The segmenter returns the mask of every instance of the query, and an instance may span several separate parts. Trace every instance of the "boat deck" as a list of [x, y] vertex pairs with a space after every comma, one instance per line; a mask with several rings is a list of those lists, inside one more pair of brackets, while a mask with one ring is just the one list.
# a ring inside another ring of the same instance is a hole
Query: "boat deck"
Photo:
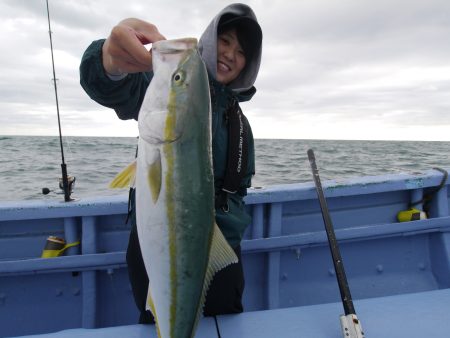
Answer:
[[[42, 338], [75, 337], [156, 337], [154, 326], [135, 325], [138, 315], [132, 294], [125, 258], [130, 226], [126, 221], [128, 209], [127, 196], [85, 198], [71, 203], [44, 201], [23, 201], [0, 204], [0, 337], [35, 335]], [[326, 181], [324, 187], [356, 309], [368, 338], [450, 337], [449, 305], [450, 301], [450, 181], [436, 192], [442, 180], [442, 172], [431, 171], [423, 174], [370, 177], [341, 182]], [[339, 292], [316, 192], [313, 183], [300, 183], [290, 185], [251, 189], [246, 197], [246, 206], [253, 219], [242, 240], [242, 256], [246, 286], [243, 298], [246, 313], [216, 318], [221, 337], [244, 338], [341, 337], [339, 316], [343, 311], [339, 298]], [[398, 223], [397, 213], [428, 196], [432, 196], [427, 219]], [[68, 249], [64, 256], [50, 259], [40, 257], [48, 236], [58, 236], [70, 243], [81, 241], [80, 245]], [[218, 337], [215, 319], [202, 319], [197, 337], [211, 338]]]
[[[450, 323], [448, 315], [450, 300], [450, 289], [442, 289], [433, 291], [359, 300], [355, 301], [355, 307], [367, 337], [372, 338], [399, 337], [417, 338], [430, 337], [450, 337]], [[197, 331], [196, 338], [212, 338], [216, 337], [227, 338], [246, 337], [271, 338], [277, 337], [290, 338], [306, 337], [311, 338], [338, 338], [342, 337], [339, 320], [339, 314], [343, 312], [341, 303], [326, 304], [271, 310], [247, 312], [237, 315], [218, 316], [217, 321], [220, 332], [218, 336], [215, 320], [211, 318], [203, 318]], [[57, 338], [107, 338], [157, 338], [156, 332], [153, 325], [130, 325], [96, 329], [73, 329], [52, 333], [22, 337]]]

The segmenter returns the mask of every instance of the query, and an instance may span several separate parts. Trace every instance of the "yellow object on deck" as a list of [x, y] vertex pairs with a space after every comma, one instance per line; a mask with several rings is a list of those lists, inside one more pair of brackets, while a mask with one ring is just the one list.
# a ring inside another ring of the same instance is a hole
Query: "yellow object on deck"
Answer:
[[78, 241], [72, 243], [66, 244], [65, 240], [61, 238], [59, 238], [55, 236], [49, 236], [47, 239], [46, 244], [42, 252], [41, 257], [42, 258], [51, 258], [61, 256], [65, 250], [69, 248], [80, 244], [80, 242]]
[[403, 222], [419, 220], [427, 219], [427, 216], [425, 212], [417, 209], [415, 208], [410, 208], [410, 209], [398, 212], [397, 217], [397, 218], [399, 222]]

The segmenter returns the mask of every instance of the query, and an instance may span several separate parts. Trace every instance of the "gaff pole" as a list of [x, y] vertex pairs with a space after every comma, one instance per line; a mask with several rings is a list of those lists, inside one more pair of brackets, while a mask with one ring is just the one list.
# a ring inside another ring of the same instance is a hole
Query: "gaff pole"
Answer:
[[338, 244], [336, 238], [327, 204], [322, 187], [314, 153], [310, 148], [307, 152], [314, 180], [319, 201], [324, 222], [329, 244], [340, 292], [345, 315], [340, 316], [341, 325], [343, 332], [343, 336], [346, 338], [365, 338], [364, 333], [362, 330], [361, 324], [356, 315], [343, 263]]

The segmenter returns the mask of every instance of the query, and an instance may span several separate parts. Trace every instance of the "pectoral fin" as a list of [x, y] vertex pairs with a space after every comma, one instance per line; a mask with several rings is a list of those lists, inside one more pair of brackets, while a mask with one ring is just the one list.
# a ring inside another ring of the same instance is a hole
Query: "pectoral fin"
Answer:
[[109, 185], [109, 188], [113, 189], [122, 188], [133, 186], [135, 182], [136, 170], [136, 160], [135, 160], [122, 171], [113, 179]]
[[161, 156], [159, 150], [158, 150], [154, 160], [150, 165], [148, 171], [148, 180], [153, 201], [155, 204], [158, 199], [161, 189], [162, 179], [162, 175]]

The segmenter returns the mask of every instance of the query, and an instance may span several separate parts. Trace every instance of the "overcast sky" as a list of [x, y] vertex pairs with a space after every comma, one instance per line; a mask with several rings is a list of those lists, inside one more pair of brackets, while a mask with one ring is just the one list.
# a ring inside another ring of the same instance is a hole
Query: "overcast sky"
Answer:
[[[251, 102], [241, 105], [251, 124], [255, 138], [428, 140], [450, 140], [450, 0], [256, 0], [244, 2], [253, 8], [263, 29], [263, 55], [260, 73], [255, 85], [258, 91]], [[137, 136], [137, 122], [119, 120], [114, 112], [91, 101], [80, 86], [78, 68], [82, 54], [91, 41], [108, 36], [111, 28], [123, 18], [137, 17], [154, 23], [167, 38], [199, 37], [214, 15], [231, 2], [206, 0], [71, 0], [49, 0], [62, 129], [64, 135], [97, 136]], [[58, 131], [45, 0], [2, 0], [0, 4], [0, 68], [0, 135], [57, 135]]]

